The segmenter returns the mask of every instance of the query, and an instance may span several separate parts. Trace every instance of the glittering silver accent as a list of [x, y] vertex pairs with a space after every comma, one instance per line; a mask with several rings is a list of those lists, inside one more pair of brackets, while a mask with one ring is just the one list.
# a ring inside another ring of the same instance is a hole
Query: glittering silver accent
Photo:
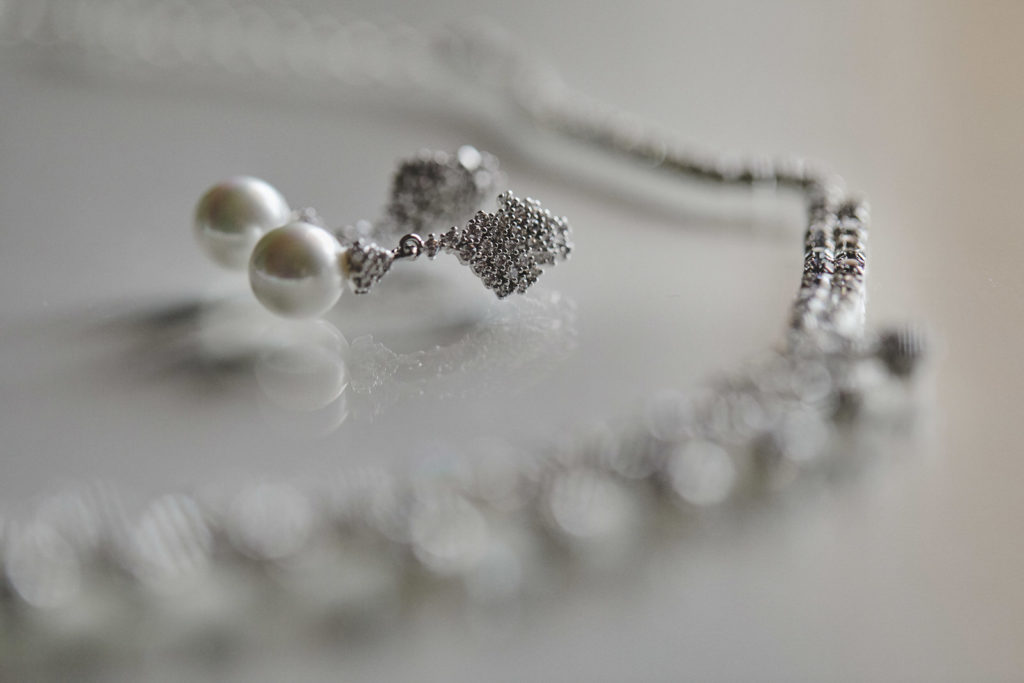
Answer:
[[366, 293], [388, 272], [395, 258], [393, 251], [379, 246], [375, 243], [358, 240], [347, 248], [342, 258], [345, 259], [344, 268], [349, 282], [354, 292], [358, 294]]
[[465, 145], [454, 154], [437, 151], [423, 151], [416, 157], [402, 163], [393, 178], [391, 198], [386, 210], [388, 218], [398, 229], [414, 233], [424, 233], [447, 224], [463, 223], [475, 213], [487, 196], [493, 193], [497, 182], [501, 177], [496, 156]]
[[478, 277], [502, 299], [513, 293], [523, 294], [541, 275], [543, 267], [568, 258], [572, 248], [567, 218], [555, 216], [537, 201], [530, 198], [521, 199], [510, 191], [498, 196], [498, 210], [494, 213], [478, 212], [462, 230], [453, 229], [441, 235], [430, 235], [425, 243], [426, 255], [434, 257], [440, 249], [456, 255], [462, 264], [469, 265]]
[[[335, 235], [347, 249], [342, 266], [352, 289], [357, 294], [367, 293], [388, 271], [396, 259], [414, 260], [423, 253], [434, 259], [442, 250], [455, 255], [502, 299], [513, 293], [524, 293], [541, 275], [543, 267], [567, 259], [572, 249], [568, 220], [553, 214], [531, 198], [520, 198], [510, 191], [497, 196], [497, 211], [490, 213], [476, 210], [499, 176], [497, 158], [468, 145], [453, 153], [426, 151], [401, 163], [395, 175], [386, 218], [376, 224], [364, 221], [336, 230]], [[424, 239], [418, 233], [446, 222], [465, 223], [464, 227], [452, 227], [444, 233], [431, 233]], [[397, 239], [398, 246], [389, 250], [379, 246], [379, 241]], [[410, 231], [400, 237], [393, 234], [399, 228]]]
[[[497, 210], [492, 213], [478, 211], [462, 228], [454, 226], [444, 233], [431, 233], [425, 239], [413, 231], [400, 237], [396, 248], [388, 250], [367, 239], [357, 239], [348, 246], [344, 267], [353, 292], [366, 294], [387, 272], [396, 259], [416, 259], [422, 253], [433, 259], [443, 251], [455, 255], [502, 299], [513, 293], [524, 294], [542, 274], [542, 268], [568, 258], [572, 250], [571, 230], [567, 219], [553, 214], [533, 198], [521, 198], [509, 191], [497, 196]], [[390, 219], [407, 226], [421, 227], [474, 208], [479, 202], [482, 187], [490, 183], [473, 179], [482, 174], [490, 178], [497, 173], [495, 157], [467, 146], [454, 155], [442, 153], [423, 153], [416, 160], [404, 162], [396, 175], [394, 196], [389, 209]], [[348, 228], [335, 233], [343, 243], [358, 230]]]

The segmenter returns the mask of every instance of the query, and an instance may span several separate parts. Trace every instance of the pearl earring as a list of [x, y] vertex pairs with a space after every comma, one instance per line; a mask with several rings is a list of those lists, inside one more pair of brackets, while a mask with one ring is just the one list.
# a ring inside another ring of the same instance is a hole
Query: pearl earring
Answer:
[[[293, 211], [279, 192], [263, 180], [239, 176], [214, 185], [201, 198], [195, 212], [195, 233], [201, 246], [216, 263], [232, 269], [248, 268], [250, 284], [256, 297], [269, 310], [284, 317], [302, 318], [320, 316], [334, 306], [347, 285], [356, 295], [368, 292], [389, 270], [395, 260], [412, 260], [423, 254], [432, 259], [442, 252], [452, 253], [501, 298], [513, 293], [524, 293], [540, 276], [542, 269], [568, 257], [572, 249], [571, 233], [567, 218], [555, 216], [536, 201], [506, 192], [498, 195], [495, 213], [477, 210], [484, 197], [493, 192], [501, 177], [496, 157], [465, 145], [454, 154], [427, 151], [402, 163], [395, 175], [385, 217], [374, 223], [364, 221], [331, 232], [312, 209]], [[388, 249], [377, 242], [395, 238], [399, 246]]]

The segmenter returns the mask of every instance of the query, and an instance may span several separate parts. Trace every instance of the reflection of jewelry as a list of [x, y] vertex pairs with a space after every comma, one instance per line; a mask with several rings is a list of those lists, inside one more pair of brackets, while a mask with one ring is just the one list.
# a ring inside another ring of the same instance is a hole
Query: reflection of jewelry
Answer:
[[[324, 414], [324, 426], [316, 431], [319, 435], [336, 429], [349, 414], [356, 419], [371, 419], [399, 399], [428, 395], [434, 400], [459, 395], [485, 395], [495, 391], [509, 392], [509, 377], [513, 372], [518, 382], [547, 373], [553, 364], [565, 358], [576, 343], [575, 304], [559, 293], [550, 291], [518, 299], [506, 305], [491, 308], [455, 342], [409, 352], [398, 352], [368, 335], [353, 339], [350, 345], [327, 320], [297, 322], [285, 321], [257, 335], [262, 338], [254, 359], [254, 369], [262, 393], [279, 411], [275, 418], [295, 416], [304, 429], [313, 413]], [[211, 316], [210, 324], [216, 324], [215, 316]], [[467, 374], [473, 381], [465, 382]]]
[[[311, 209], [293, 213], [279, 192], [264, 181], [247, 177], [234, 178], [214, 186], [203, 197], [196, 208], [195, 233], [214, 261], [231, 268], [248, 264], [250, 283], [258, 299], [272, 312], [289, 317], [317, 317], [333, 307], [342, 293], [345, 280], [356, 294], [367, 293], [398, 259], [415, 259], [422, 254], [434, 259], [442, 250], [455, 255], [501, 298], [526, 291], [540, 276], [542, 268], [568, 258], [571, 248], [567, 219], [555, 216], [530, 198], [522, 199], [509, 192], [498, 195], [496, 213], [474, 212], [498, 176], [497, 159], [466, 145], [455, 154], [425, 153], [402, 164], [395, 176], [386, 216], [373, 233], [410, 229], [391, 250], [368, 239], [350, 235], [370, 230], [351, 229], [331, 234]], [[465, 226], [421, 237], [418, 232], [469, 217]]]
[[[389, 39], [387, 30], [359, 25], [380, 44], [370, 58], [377, 67], [396, 66], [455, 74], [483, 89], [498, 87], [532, 123], [683, 177], [732, 186], [770, 185], [802, 193], [809, 208], [799, 291], [791, 309], [786, 344], [754, 364], [711, 383], [702, 393], [655, 399], [619, 424], [606, 424], [506, 458], [507, 450], [487, 443], [466, 460], [439, 473], [347, 475], [342, 479], [305, 485], [263, 484], [211, 502], [183, 494], [158, 498], [135, 517], [123, 517], [104, 499], [63, 498], [5, 534], [3, 561], [15, 613], [70, 614], [60, 636], [77, 626], [88, 636], [101, 631], [81, 614], [105, 599], [104, 610], [87, 615], [96, 621], [146, 605], [174, 614], [191, 625], [219, 624], [218, 637], [245, 639], [247, 621], [365, 624], [401, 599], [413, 604], [434, 584], [422, 578], [443, 576], [464, 586], [473, 604], [492, 605], [529, 591], [530, 581], [543, 582], [560, 558], [602, 557], [641, 541], [641, 526], [656, 534], [668, 508], [689, 516], [732, 500], [751, 502], [797, 480], [839, 474], [871, 449], [857, 449], [857, 442], [884, 434], [895, 413], [887, 399], [901, 395], [924, 350], [920, 336], [909, 330], [864, 334], [867, 215], [866, 204], [849, 196], [837, 178], [795, 159], [742, 161], [685, 152], [668, 137], [576, 95], [518, 44], [492, 32], [453, 29]], [[232, 14], [216, 21], [188, 22], [139, 3], [102, 5], [120, 22], [74, 23], [74, 10], [91, 4], [37, 0], [23, 4], [31, 20], [9, 22], [18, 40], [42, 41], [59, 28], [65, 40], [141, 61], [218, 65], [341, 79], [350, 75], [338, 48], [355, 28], [314, 24], [290, 13], [287, 24], [277, 23], [271, 10]], [[277, 40], [244, 40], [247, 16], [254, 26], [277, 28]], [[292, 598], [276, 602], [273, 615], [255, 609], [271, 590]], [[271, 46], [276, 52], [252, 57], [252, 46]], [[142, 645], [125, 634], [116, 645], [130, 648]], [[50, 623], [41, 618], [33, 624], [45, 639]], [[242, 34], [236, 45], [224, 37]]]

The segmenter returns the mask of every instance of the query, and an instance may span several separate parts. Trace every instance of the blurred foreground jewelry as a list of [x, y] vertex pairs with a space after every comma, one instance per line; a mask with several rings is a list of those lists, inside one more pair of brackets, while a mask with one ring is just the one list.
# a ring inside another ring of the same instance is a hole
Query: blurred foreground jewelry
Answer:
[[[156, 3], [35, 0], [14, 5], [0, 34], [18, 44], [56, 41], [137, 64], [209, 67], [346, 83], [387, 73], [403, 88], [414, 88], [427, 75], [494, 98], [538, 129], [550, 130], [674, 176], [734, 187], [768, 186], [798, 193], [808, 206], [799, 286], [781, 347], [690, 392], [653, 397], [631, 414], [521, 447], [484, 442], [451, 466], [414, 471], [341, 472], [336, 479], [258, 484], [214, 495], [173, 494], [157, 498], [128, 514], [110, 493], [67, 496], [41, 506], [32, 518], [4, 527], [3, 560], [8, 591], [1, 602], [17, 636], [80, 652], [83, 642], [112, 650], [147, 651], [156, 641], [179, 653], [183, 642], [201, 650], [211, 642], [260, 641], [258, 633], [307, 634], [297, 623], [366, 626], [429, 599], [433, 587], [457, 584], [472, 605], [508, 605], [566, 562], [584, 563], [620, 548], [627, 562], [639, 562], [636, 546], [665, 532], [668, 511], [695, 520], [707, 509], [740, 511], [798, 483], [831, 480], [858, 466], [900, 428], [899, 418], [926, 345], [911, 328], [865, 333], [868, 205], [847, 192], [841, 179], [798, 158], [740, 158], [690, 151], [668, 134], [583, 97], [563, 84], [526, 46], [489, 26], [414, 30], [309, 20], [292, 10], [278, 16], [272, 6], [237, 11], [229, 4], [207, 18], [198, 2], [180, 16]], [[403, 242], [384, 259], [458, 247], [439, 238]], [[169, 616], [178, 629], [160, 631], [161, 620], [138, 618], [147, 611]], [[348, 49], [353, 36], [363, 36], [359, 49]]]
[[[442, 251], [455, 255], [501, 298], [526, 291], [542, 274], [542, 268], [568, 258], [572, 247], [567, 219], [553, 215], [533, 199], [516, 197], [511, 191], [498, 195], [496, 213], [476, 210], [500, 177], [496, 157], [465, 145], [455, 154], [428, 151], [402, 164], [395, 175], [386, 217], [375, 225], [362, 221], [354, 227], [330, 232], [311, 208], [292, 212], [283, 196], [265, 181], [249, 177], [238, 177], [219, 183], [205, 193], [195, 211], [195, 234], [213, 261], [230, 268], [248, 267], [251, 290], [266, 308], [279, 315], [298, 318], [319, 316], [335, 306], [346, 284], [357, 294], [365, 294], [386, 274], [395, 260], [413, 260], [423, 254], [433, 259]], [[394, 248], [381, 247], [376, 240], [407, 229]], [[468, 219], [464, 226], [422, 236], [421, 231]]]

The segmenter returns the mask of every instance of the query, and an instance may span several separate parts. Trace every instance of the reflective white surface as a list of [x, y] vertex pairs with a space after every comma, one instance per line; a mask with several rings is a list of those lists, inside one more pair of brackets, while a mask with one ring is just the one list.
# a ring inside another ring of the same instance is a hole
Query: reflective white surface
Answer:
[[[138, 496], [265, 477], [314, 477], [372, 462], [434, 469], [484, 438], [529, 439], [626, 412], [641, 398], [736, 364], [779, 339], [799, 268], [799, 207], [760, 196], [712, 197], [691, 187], [650, 205], [644, 176], [591, 166], [583, 154], [556, 158], [538, 142], [453, 113], [316, 91], [255, 92], [149, 73], [106, 73], [48, 57], [5, 53], [0, 68], [0, 216], [5, 243], [0, 253], [0, 376], [3, 506], [16, 516], [38, 496], [75, 481], [106, 479]], [[709, 526], [639, 566], [630, 580], [573, 584], [499, 635], [441, 615], [410, 625], [410, 633], [333, 658], [269, 649], [225, 674], [239, 681], [348, 676], [355, 680], [794, 680], [980, 680], [1021, 678], [1024, 611], [1020, 436], [1022, 244], [1017, 198], [1023, 181], [1021, 8], [1006, 4], [788, 2], [773, 5], [636, 3], [599, 11], [591, 3], [490, 5], [489, 13], [553, 59], [569, 82], [715, 149], [800, 152], [828, 162], [873, 200], [869, 324], [912, 319], [928, 324], [937, 341], [925, 433], [918, 446], [858, 481], [737, 528]], [[499, 303], [451, 259], [400, 265], [410, 278], [385, 281], [373, 297], [345, 297], [329, 320], [362, 358], [337, 398], [311, 411], [282, 408], [250, 363], [274, 320], [262, 319], [242, 277], [223, 276], [205, 260], [189, 234], [192, 206], [211, 181], [243, 172], [268, 178], [298, 206], [313, 205], [334, 224], [378, 214], [395, 160], [425, 146], [453, 150], [467, 143], [498, 154], [517, 193], [537, 197], [576, 227], [575, 258], [544, 276], [533, 304]], [[461, 2], [446, 2], [430, 10], [430, 21], [466, 16]], [[365, 10], [423, 19], [427, 9], [395, 6]], [[426, 316], [434, 291], [451, 292], [438, 316]]]

